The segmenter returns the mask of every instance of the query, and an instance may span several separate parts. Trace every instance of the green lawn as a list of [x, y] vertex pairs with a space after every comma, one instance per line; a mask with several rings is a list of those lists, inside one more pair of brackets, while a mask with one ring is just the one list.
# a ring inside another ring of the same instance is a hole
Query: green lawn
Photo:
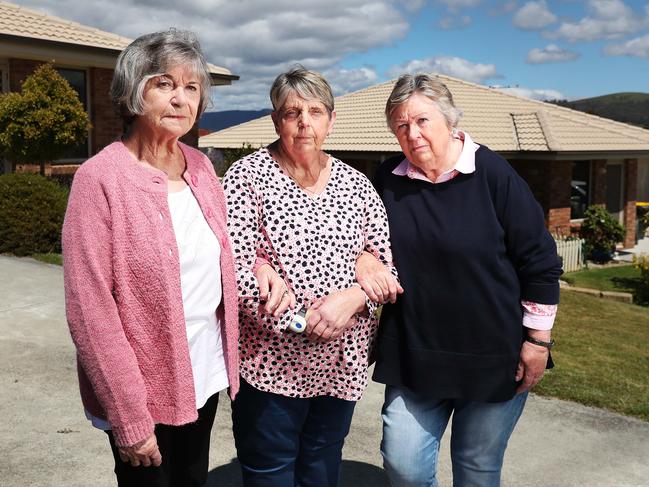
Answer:
[[632, 265], [616, 265], [608, 267], [589, 269], [576, 272], [566, 273], [561, 278], [572, 286], [597, 289], [603, 291], [617, 291], [635, 293], [636, 290], [640, 283], [640, 271]]
[[552, 352], [556, 367], [547, 373], [542, 382], [533, 390], [537, 393], [574, 401], [592, 406], [604, 408], [649, 421], [649, 308], [602, 299], [563, 290], [553, 335], [558, 344]]
[[46, 263], [58, 265], [62, 265], [62, 258], [61, 254], [53, 253], [46, 253], [44, 254], [32, 254], [32, 258]]

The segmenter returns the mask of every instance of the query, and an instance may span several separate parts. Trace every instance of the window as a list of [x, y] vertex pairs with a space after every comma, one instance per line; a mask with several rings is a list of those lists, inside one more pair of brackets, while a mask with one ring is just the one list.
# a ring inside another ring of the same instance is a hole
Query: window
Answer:
[[[77, 93], [85, 111], [88, 113], [88, 101], [87, 78], [87, 74], [85, 70], [62, 68], [55, 68], [58, 72], [71, 86]], [[89, 155], [89, 139], [87, 136], [86, 139], [78, 145], [69, 149], [60, 160], [70, 160], [86, 159]]]
[[572, 163], [571, 195], [570, 197], [571, 219], [583, 219], [584, 213], [590, 202], [591, 183], [590, 172], [590, 161], [577, 161]]

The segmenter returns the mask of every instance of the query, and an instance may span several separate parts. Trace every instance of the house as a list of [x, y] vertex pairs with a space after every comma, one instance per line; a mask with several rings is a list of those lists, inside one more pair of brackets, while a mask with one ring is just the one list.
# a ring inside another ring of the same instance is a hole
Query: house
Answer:
[[[438, 75], [452, 92], [456, 105], [465, 112], [458, 126], [477, 141], [502, 155], [528, 183], [545, 213], [547, 227], [553, 234], [566, 235], [579, 223], [587, 206], [593, 204], [604, 205], [627, 229], [624, 247], [634, 246], [636, 231], [636, 201], [638, 197], [638, 168], [646, 172], [649, 168], [649, 130], [617, 122], [563, 107], [519, 97], [447, 76]], [[396, 138], [387, 128], [384, 113], [385, 103], [394, 84], [394, 80], [335, 98], [337, 117], [333, 132], [325, 142], [323, 149], [371, 176], [379, 163], [400, 151]], [[272, 119], [268, 116], [204, 136], [199, 139], [199, 148], [239, 148], [246, 142], [256, 147], [268, 144], [276, 138]]]
[[[132, 40], [118, 35], [86, 26], [0, 0], [0, 92], [19, 91], [23, 80], [34, 71], [36, 67], [45, 62], [53, 62], [55, 67], [77, 92], [90, 118], [92, 126], [86, 142], [71, 150], [66, 158], [51, 165], [51, 173], [58, 174], [73, 172], [79, 164], [113, 141], [123, 132], [122, 120], [115, 113], [108, 95], [114, 67], [119, 54]], [[228, 69], [209, 64], [213, 85], [228, 85], [239, 77], [231, 73]], [[196, 146], [198, 136], [198, 128], [196, 125], [186, 141]], [[9, 171], [12, 166], [5, 161], [4, 168], [0, 166], [0, 172]]]

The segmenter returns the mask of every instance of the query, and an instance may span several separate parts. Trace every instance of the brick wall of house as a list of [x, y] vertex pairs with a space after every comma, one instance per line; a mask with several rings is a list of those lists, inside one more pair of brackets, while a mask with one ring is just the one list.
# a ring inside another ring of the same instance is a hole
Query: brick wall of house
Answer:
[[624, 243], [624, 248], [629, 248], [635, 246], [636, 230], [636, 208], [637, 186], [637, 179], [638, 163], [637, 159], [628, 159], [624, 161], [624, 179], [625, 183], [624, 194], [624, 225], [626, 229], [626, 235]]
[[528, 184], [537, 200], [543, 209], [545, 215], [547, 228], [554, 234], [568, 235], [571, 231], [570, 214], [570, 182], [572, 175], [572, 169], [570, 161], [551, 161], [511, 160], [510, 163]]
[[21, 85], [24, 81], [26, 77], [33, 73], [37, 67], [45, 62], [20, 59], [9, 59], [9, 83], [10, 91], [15, 92], [21, 91]]
[[113, 108], [110, 98], [109, 91], [113, 73], [113, 69], [95, 68], [89, 69], [90, 115], [92, 127], [91, 132], [91, 154], [95, 154], [112, 142], [122, 134], [123, 130], [123, 125], [122, 121]]

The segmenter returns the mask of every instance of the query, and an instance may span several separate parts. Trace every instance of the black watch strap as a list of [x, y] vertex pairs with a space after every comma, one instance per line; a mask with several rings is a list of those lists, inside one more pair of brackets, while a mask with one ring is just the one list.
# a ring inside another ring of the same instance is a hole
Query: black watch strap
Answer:
[[554, 339], [551, 339], [549, 342], [538, 340], [529, 336], [525, 338], [526, 341], [536, 345], [544, 347], [550, 350], [554, 347], [555, 343]]

